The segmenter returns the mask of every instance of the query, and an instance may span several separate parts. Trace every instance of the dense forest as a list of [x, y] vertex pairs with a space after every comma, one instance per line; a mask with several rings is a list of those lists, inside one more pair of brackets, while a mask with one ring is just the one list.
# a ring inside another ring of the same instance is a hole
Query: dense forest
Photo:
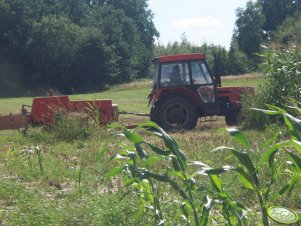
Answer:
[[[106, 85], [130, 81], [134, 79], [148, 76], [151, 69], [151, 59], [157, 55], [200, 52], [207, 54], [209, 65], [213, 68], [213, 59], [215, 54], [217, 61], [215, 72], [224, 75], [245, 73], [257, 69], [260, 63], [260, 59], [256, 53], [261, 53], [261, 45], [270, 45], [277, 46], [294, 44], [299, 45], [301, 41], [301, 0], [265, 0], [249, 1], [244, 8], [237, 8], [236, 13], [236, 22], [229, 50], [211, 43], [205, 43], [200, 46], [195, 46], [183, 35], [180, 41], [176, 41], [165, 46], [159, 44], [155, 45], [155, 39], [160, 36], [153, 23], [153, 15], [148, 6], [148, 0], [15, 0], [0, 0], [0, 64], [3, 59], [18, 65], [22, 73], [22, 81], [29, 86], [52, 87], [64, 93], [81, 92], [100, 90]], [[3, 76], [9, 76], [0, 71], [0, 82]]]
[[69, 0], [0, 0], [0, 53], [4, 58], [8, 58], [23, 66], [24, 74], [24, 82], [30, 84], [56, 88], [63, 92], [78, 92], [82, 91], [100, 89], [103, 84], [113, 84], [128, 81], [135, 77], [145, 76], [148, 72], [154, 49], [154, 38], [159, 35], [152, 21], [152, 14], [148, 7], [146, 0]]

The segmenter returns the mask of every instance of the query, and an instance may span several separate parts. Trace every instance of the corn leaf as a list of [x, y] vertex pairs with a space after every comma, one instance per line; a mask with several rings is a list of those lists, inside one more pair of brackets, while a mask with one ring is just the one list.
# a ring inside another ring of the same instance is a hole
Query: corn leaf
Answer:
[[276, 133], [275, 133], [272, 138], [269, 139], [259, 146], [262, 148], [262, 149], [267, 147], [273, 143], [273, 142], [278, 141], [280, 137], [282, 134], [280, 131]]
[[209, 166], [203, 163], [204, 162], [196, 161], [192, 161], [187, 164], [190, 166], [196, 166], [203, 167], [207, 167]]
[[176, 182], [171, 180], [168, 180], [169, 183], [174, 190], [177, 191], [184, 200], [188, 200], [189, 198], [186, 194]]
[[154, 122], [152, 121], [145, 121], [147, 122], [139, 123], [136, 128], [136, 129], [140, 128], [144, 128], [146, 127], [151, 128], [155, 128], [153, 129], [159, 130], [160, 127]]
[[211, 181], [211, 185], [212, 184], [214, 189], [218, 191], [219, 193], [223, 193], [223, 187], [222, 189], [223, 182], [221, 178], [217, 175], [209, 175]]
[[172, 164], [175, 171], [182, 171], [182, 169], [181, 165], [180, 165], [178, 160], [176, 156], [175, 155], [171, 155]]
[[131, 159], [129, 157], [118, 154], [115, 155], [110, 158], [110, 162], [111, 161], [119, 159], [128, 159], [126, 160]]
[[135, 147], [139, 157], [143, 160], [145, 161], [148, 157], [147, 153], [146, 153], [140, 145], [141, 144], [135, 144]]
[[97, 155], [96, 160], [100, 160], [104, 154], [107, 150], [107, 149], [106, 145], [105, 147], [102, 147], [99, 151]]
[[244, 172], [243, 168], [236, 168], [235, 171], [236, 171], [240, 181], [242, 184], [244, 186], [249, 189], [254, 190], [255, 188], [252, 181], [251, 177], [246, 173]]
[[234, 128], [231, 128], [227, 129], [229, 133], [230, 133], [232, 137], [233, 136], [235, 140], [239, 142], [244, 148], [248, 149], [250, 148], [250, 144], [246, 137], [245, 136], [242, 132]]
[[175, 176], [181, 178], [183, 180], [185, 180], [185, 176], [184, 175], [181, 171], [177, 171], [171, 170], [172, 171], [168, 171], [168, 176], [170, 177]]
[[160, 160], [160, 158], [155, 156], [150, 156], [145, 162], [146, 167], [150, 167], [156, 162]]
[[287, 144], [287, 142], [282, 142], [284, 143], [279, 143], [274, 145], [267, 150], [263, 155], [260, 160], [261, 163], [267, 162], [269, 163], [269, 167], [272, 167], [274, 161], [274, 157], [277, 152], [278, 152], [280, 147], [281, 147], [285, 144]]
[[204, 168], [203, 173], [210, 175], [214, 174], [215, 175], [216, 175], [228, 172], [230, 170], [236, 169], [232, 166], [225, 166], [221, 168], [212, 168], [208, 167], [210, 168], [206, 167]]
[[239, 152], [233, 149], [231, 151], [234, 156], [238, 159], [241, 165], [245, 167], [248, 171], [248, 173], [253, 179], [257, 187], [259, 184], [259, 180], [257, 176], [257, 172], [250, 157], [247, 153]]
[[209, 225], [210, 221], [210, 211], [213, 207], [215, 203], [214, 202], [213, 200], [208, 197], [210, 196], [206, 196], [204, 200], [203, 210], [202, 213], [200, 221], [200, 225], [203, 226]]
[[290, 187], [290, 183], [289, 183], [285, 185], [272, 197], [271, 201], [275, 201], [283, 195], [289, 188]]
[[136, 225], [140, 225], [142, 223], [140, 222], [144, 214], [145, 210], [145, 208], [144, 203], [143, 203], [139, 205], [138, 210], [136, 214], [134, 219], [136, 224]]
[[131, 141], [131, 142], [135, 144], [139, 144], [144, 142], [144, 138], [136, 133], [134, 132], [128, 131], [130, 130], [125, 130], [123, 133], [127, 139]]
[[294, 154], [294, 153], [287, 151], [285, 152], [288, 154], [295, 164], [296, 167], [294, 169], [298, 171], [295, 173], [301, 174], [301, 158]]
[[123, 166], [118, 166], [120, 167], [116, 167], [110, 170], [108, 174], [109, 177], [112, 177], [122, 172], [124, 168]]
[[277, 111], [282, 114], [288, 113], [285, 111], [285, 110], [279, 107], [273, 105], [267, 104], [265, 105], [271, 110]]
[[284, 116], [285, 122], [288, 127], [290, 130], [291, 135], [294, 140], [296, 140], [301, 141], [301, 120], [289, 114], [284, 114]]
[[179, 147], [175, 140], [170, 136], [162, 129], [160, 130], [162, 135], [162, 136], [165, 146], [171, 151], [175, 154], [176, 154], [175, 151], [179, 149]]
[[291, 142], [294, 148], [301, 154], [301, 142], [300, 141], [292, 140], [291, 141]]
[[251, 108], [251, 110], [259, 111], [265, 113], [263, 114], [272, 115], [278, 115], [281, 113], [279, 111], [271, 110], [267, 110], [256, 108]]
[[160, 155], [165, 156], [169, 156], [171, 153], [171, 151], [163, 150], [159, 148], [158, 147], [153, 145], [149, 143], [145, 143], [151, 148], [151, 150]]
[[290, 181], [290, 185], [288, 189], [288, 194], [289, 196], [296, 185], [297, 183], [301, 181], [301, 175], [295, 175]]

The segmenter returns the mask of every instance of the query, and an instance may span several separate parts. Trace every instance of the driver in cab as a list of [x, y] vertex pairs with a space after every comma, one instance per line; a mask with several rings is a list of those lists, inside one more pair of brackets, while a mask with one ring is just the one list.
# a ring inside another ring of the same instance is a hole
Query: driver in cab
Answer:
[[184, 83], [184, 82], [182, 78], [181, 66], [178, 64], [174, 66], [173, 66], [170, 79], [170, 84], [173, 85], [179, 85]]

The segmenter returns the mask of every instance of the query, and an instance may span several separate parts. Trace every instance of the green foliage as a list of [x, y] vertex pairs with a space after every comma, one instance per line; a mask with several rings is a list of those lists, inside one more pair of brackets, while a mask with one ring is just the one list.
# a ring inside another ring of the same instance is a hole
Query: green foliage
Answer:
[[89, 1], [79, 0], [69, 1], [15, 0], [11, 1], [4, 0], [0, 2], [0, 18], [1, 22], [0, 29], [0, 50], [6, 58], [10, 58], [24, 67], [23, 71], [26, 76], [25, 80], [28, 85], [37, 84], [47, 87], [57, 88], [61, 91], [70, 93], [76, 91], [99, 90], [106, 84], [119, 83], [131, 80], [132, 78], [146, 76], [149, 69], [154, 47], [153, 45], [154, 37], [159, 35], [152, 21], [153, 15], [148, 8], [147, 1], [134, 0], [128, 1]]
[[265, 22], [263, 28], [263, 29], [268, 32], [272, 32], [277, 30], [279, 25], [281, 25], [284, 20], [288, 17], [293, 16], [296, 11], [300, 11], [301, 9], [301, 1], [299, 0], [280, 0], [276, 1], [270, 0], [262, 0], [261, 2], [263, 15], [265, 15]]
[[[107, 177], [112, 177], [122, 173], [124, 179], [124, 183], [130, 190], [135, 192], [141, 200], [141, 205], [137, 214], [137, 224], [147, 210], [151, 210], [153, 213], [154, 224], [163, 225], [165, 221], [164, 212], [164, 207], [166, 204], [160, 196], [171, 196], [179, 202], [178, 208], [181, 212], [182, 224], [189, 224], [193, 221], [195, 225], [208, 225], [211, 221], [210, 213], [215, 209], [219, 209], [222, 215], [229, 225], [242, 225], [244, 220], [243, 205], [236, 203], [224, 188], [222, 177], [217, 174], [228, 171], [230, 168], [226, 167], [217, 170], [199, 161], [188, 162], [185, 154], [174, 139], [152, 122], [147, 122], [137, 127], [148, 127], [149, 129], [144, 131], [161, 139], [163, 146], [154, 145], [148, 142], [140, 135], [135, 131], [125, 130], [120, 134], [126, 138], [131, 144], [123, 143], [119, 143], [120, 151], [119, 153], [111, 157], [111, 160], [118, 161], [118, 166], [110, 170]], [[206, 173], [213, 187], [204, 187], [202, 181], [198, 181], [197, 178]], [[164, 164], [163, 169], [157, 169], [159, 164]], [[169, 185], [161, 189], [163, 183]], [[103, 156], [105, 148], [101, 153]], [[204, 189], [207, 193], [203, 193]]]
[[301, 74], [301, 57], [300, 53], [297, 48], [292, 47], [281, 51], [266, 51], [263, 56], [267, 62], [262, 65], [262, 70], [267, 77], [267, 84], [263, 88], [263, 92], [265, 92], [265, 97], [263, 102], [265, 103], [274, 105], [280, 107], [284, 107], [290, 99], [300, 100]]
[[280, 0], [276, 1], [270, 0], [258, 0], [256, 1], [248, 1], [245, 8], [238, 8], [236, 12], [236, 27], [234, 33], [235, 41], [238, 42], [239, 49], [243, 51], [243, 53], [247, 55], [252, 64], [252, 68], [257, 68], [258, 63], [260, 62], [256, 55], [256, 54], [261, 52], [260, 45], [268, 45], [273, 44], [280, 45], [284, 44], [286, 45], [292, 42], [299, 43], [300, 32], [298, 27], [299, 15], [301, 8], [301, 0]]
[[49, 131], [53, 136], [55, 140], [70, 141], [68, 142], [80, 139], [85, 139], [89, 138], [92, 134], [93, 132], [93, 128], [92, 126], [88, 124], [88, 119], [86, 114], [82, 114], [80, 113], [78, 114], [70, 114], [63, 115], [65, 114], [59, 115], [57, 116], [55, 124], [49, 128]]
[[235, 35], [239, 46], [242, 51], [247, 55], [249, 59], [254, 59], [254, 54], [260, 52], [260, 45], [263, 41], [262, 32], [262, 28], [264, 21], [264, 17], [261, 12], [261, 7], [259, 3], [253, 3], [252, 1], [248, 1], [245, 9], [241, 8], [237, 9], [236, 14], [237, 15]]
[[[300, 53], [297, 48], [292, 47], [284, 50], [277, 50], [275, 51], [267, 49], [262, 55], [262, 56], [265, 61], [261, 66], [261, 68], [266, 77], [265, 81], [259, 88], [256, 94], [254, 102], [249, 102], [249, 107], [246, 103], [245, 109], [252, 107], [261, 108], [265, 108], [266, 104], [272, 105], [286, 109], [288, 109], [286, 106], [290, 104], [291, 100], [300, 100], [301, 74], [301, 57]], [[263, 129], [267, 123], [272, 121], [265, 116], [250, 110], [246, 110], [248, 116], [245, 124], [246, 128], [256, 128]], [[278, 118], [273, 117], [273, 121], [282, 121]]]
[[176, 41], [173, 43], [168, 43], [167, 46], [164, 46], [159, 43], [155, 48], [155, 56], [164, 55], [181, 54], [198, 53], [202, 53], [206, 54], [208, 64], [213, 73], [221, 75], [243, 74], [249, 71], [246, 57], [232, 42], [231, 47], [229, 52], [224, 47], [215, 45], [213, 44], [209, 45], [206, 43], [200, 46], [197, 46], [189, 42], [188, 38], [183, 34], [182, 41], [181, 43]]
[[301, 44], [301, 15], [300, 13], [293, 17], [289, 17], [279, 26], [277, 30], [273, 35], [273, 40], [275, 40], [275, 42], [285, 46], [293, 44], [297, 45], [297, 46]]
[[229, 52], [228, 57], [229, 68], [228, 69], [230, 73], [234, 75], [247, 73], [250, 69], [248, 64], [248, 60], [246, 55], [241, 51], [238, 45], [237, 39], [234, 37], [233, 36], [231, 43]]
[[[107, 183], [102, 182], [112, 167], [121, 166], [125, 160], [104, 161], [120, 152], [120, 147], [114, 145], [120, 144], [120, 137], [116, 137], [111, 129], [93, 127], [93, 134], [86, 139], [71, 140], [72, 142], [54, 138], [52, 132], [46, 132], [40, 128], [29, 128], [25, 137], [16, 130], [0, 131], [0, 205], [0, 224], [17, 225], [136, 225], [139, 218], [139, 225], [153, 225], [154, 217], [152, 209], [145, 209], [142, 200], [131, 186], [127, 191], [120, 176], [116, 175]], [[200, 174], [194, 175], [196, 185], [201, 187], [200, 191], [193, 191], [194, 197], [197, 202], [198, 216], [204, 215], [202, 223], [207, 220], [213, 225], [225, 225], [220, 202], [216, 203], [214, 197], [221, 185], [225, 194], [230, 194], [233, 200], [244, 204], [247, 208], [247, 225], [260, 225], [260, 210], [254, 190], [245, 188], [240, 182], [234, 170], [211, 178], [214, 182], [207, 176], [202, 174], [202, 162], [212, 167], [211, 173], [216, 169], [226, 170], [221, 166], [229, 165], [236, 166], [240, 161], [228, 151], [209, 151], [218, 146], [228, 146], [249, 153], [253, 164], [257, 163], [257, 156], [262, 156], [270, 145], [277, 141], [277, 137], [281, 137], [283, 142], [290, 138], [289, 132], [285, 131], [282, 135], [276, 132], [285, 128], [272, 125], [264, 131], [250, 130], [244, 132], [251, 146], [248, 150], [236, 143], [223, 128], [225, 124], [221, 117], [217, 122], [200, 124], [196, 129], [185, 133], [180, 131], [171, 134], [185, 154], [186, 160], [189, 164], [185, 171], [190, 175], [200, 170]], [[272, 186], [270, 193], [273, 199], [280, 195], [275, 201], [270, 201], [270, 205], [282, 205], [298, 210], [300, 206], [300, 181], [297, 176], [283, 195], [281, 189], [295, 173], [293, 172], [294, 163], [291, 158], [282, 151], [278, 151], [275, 155], [279, 177]], [[119, 86], [101, 93], [69, 96], [72, 100], [110, 97], [127, 111], [148, 111], [144, 100], [149, 91], [149, 82], [141, 84], [132, 84]], [[179, 197], [178, 192], [172, 190], [169, 184], [153, 181], [158, 185], [159, 191], [155, 197], [161, 197], [160, 203], [166, 225], [172, 225], [176, 222], [186, 224], [182, 217], [187, 211], [192, 226], [194, 223], [191, 208]], [[171, 160], [166, 160], [142, 144], [143, 149], [150, 156], [148, 162], [152, 171], [163, 172], [173, 169]], [[22, 104], [31, 104], [31, 98], [9, 98], [1, 100], [0, 110], [2, 114], [13, 112]], [[153, 145], [159, 147], [156, 151], [164, 150], [165, 146], [161, 138], [139, 130], [135, 130], [144, 140]], [[226, 81], [229, 86], [246, 84], [254, 86], [262, 81], [262, 77], [251, 78], [242, 80], [238, 79]], [[258, 169], [259, 179], [268, 181], [269, 177], [268, 162]], [[41, 173], [38, 161], [38, 157], [34, 149], [38, 144], [41, 149], [43, 173]], [[143, 119], [132, 116], [128, 118], [120, 115], [120, 121], [136, 122]], [[28, 158], [28, 152], [22, 152], [31, 147], [31, 167]], [[123, 139], [121, 143], [128, 144], [127, 148], [133, 146], [131, 142]], [[288, 150], [299, 156], [291, 145]], [[181, 182], [178, 176], [172, 176], [177, 182]], [[208, 203], [207, 208], [201, 208], [204, 203]], [[190, 160], [197, 160], [193, 166]], [[104, 149], [100, 149], [106, 144], [110, 144]], [[138, 142], [142, 139], [131, 138]], [[142, 161], [137, 156], [138, 164]], [[214, 188], [212, 183], [216, 184]]]
[[[168, 195], [181, 200], [178, 209], [182, 212], [181, 216], [185, 224], [189, 224], [193, 221], [195, 225], [209, 225], [214, 217], [213, 210], [218, 208], [224, 219], [223, 223], [227, 225], [245, 225], [249, 223], [245, 218], [246, 207], [233, 199], [231, 194], [227, 190], [221, 174], [233, 172], [237, 175], [240, 184], [256, 195], [261, 214], [261, 224], [268, 226], [270, 222], [267, 212], [268, 207], [276, 203], [278, 199], [286, 194], [289, 196], [300, 180], [301, 164], [301, 120], [289, 114], [283, 109], [271, 106], [269, 110], [258, 110], [270, 115], [281, 115], [289, 129], [291, 138], [277, 143], [279, 139], [278, 134], [266, 142], [260, 147], [262, 156], [252, 150], [251, 143], [241, 131], [233, 128], [228, 130], [231, 136], [240, 144], [242, 148], [227, 147], [223, 146], [216, 148], [214, 152], [226, 150], [235, 158], [237, 163], [216, 168], [210, 166], [199, 161], [189, 161], [175, 140], [154, 123], [150, 122], [139, 125], [135, 131], [125, 130], [120, 134], [127, 139], [130, 143], [117, 143], [120, 149], [116, 155], [112, 156], [111, 160], [118, 161], [118, 166], [110, 170], [107, 177], [112, 177], [122, 173], [125, 184], [129, 190], [135, 192], [142, 202], [136, 217], [138, 223], [148, 209], [153, 211], [153, 224], [163, 225], [165, 221], [163, 196]], [[137, 133], [140, 127], [148, 127], [142, 132], [157, 136], [162, 140], [163, 146], [154, 145], [145, 140], [143, 136]], [[288, 178], [280, 183], [280, 187], [274, 188], [286, 170], [290, 172]], [[199, 175], [206, 175], [211, 183], [211, 187], [202, 181], [197, 180]], [[279, 162], [284, 160], [280, 154], [292, 160], [289, 165]], [[100, 153], [100, 157], [104, 154], [107, 148], [103, 148]], [[164, 186], [164, 193], [160, 188], [162, 183], [170, 186]], [[158, 164], [164, 164], [163, 169], [158, 170]], [[301, 108], [296, 108], [300, 113]]]
[[28, 58], [32, 63], [33, 69], [28, 79], [33, 81], [38, 84], [42, 84], [46, 82], [44, 77], [47, 77], [47, 85], [60, 88], [62, 90], [66, 84], [70, 84], [70, 80], [72, 79], [71, 75], [67, 72], [71, 70], [72, 65], [75, 64], [76, 57], [82, 41], [83, 31], [76, 25], [72, 23], [67, 18], [63, 17], [58, 18], [51, 16], [49, 17], [44, 17], [40, 22], [34, 23], [29, 39], [26, 46], [26, 54]]

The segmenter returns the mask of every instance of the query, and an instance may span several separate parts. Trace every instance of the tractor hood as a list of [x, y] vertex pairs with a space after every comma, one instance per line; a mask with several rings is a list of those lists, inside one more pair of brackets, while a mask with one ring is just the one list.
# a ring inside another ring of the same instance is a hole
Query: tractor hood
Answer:
[[241, 99], [242, 96], [245, 95], [251, 96], [255, 96], [255, 89], [252, 87], [217, 87], [217, 98], [219, 98], [228, 97], [231, 102], [234, 103], [240, 103]]

